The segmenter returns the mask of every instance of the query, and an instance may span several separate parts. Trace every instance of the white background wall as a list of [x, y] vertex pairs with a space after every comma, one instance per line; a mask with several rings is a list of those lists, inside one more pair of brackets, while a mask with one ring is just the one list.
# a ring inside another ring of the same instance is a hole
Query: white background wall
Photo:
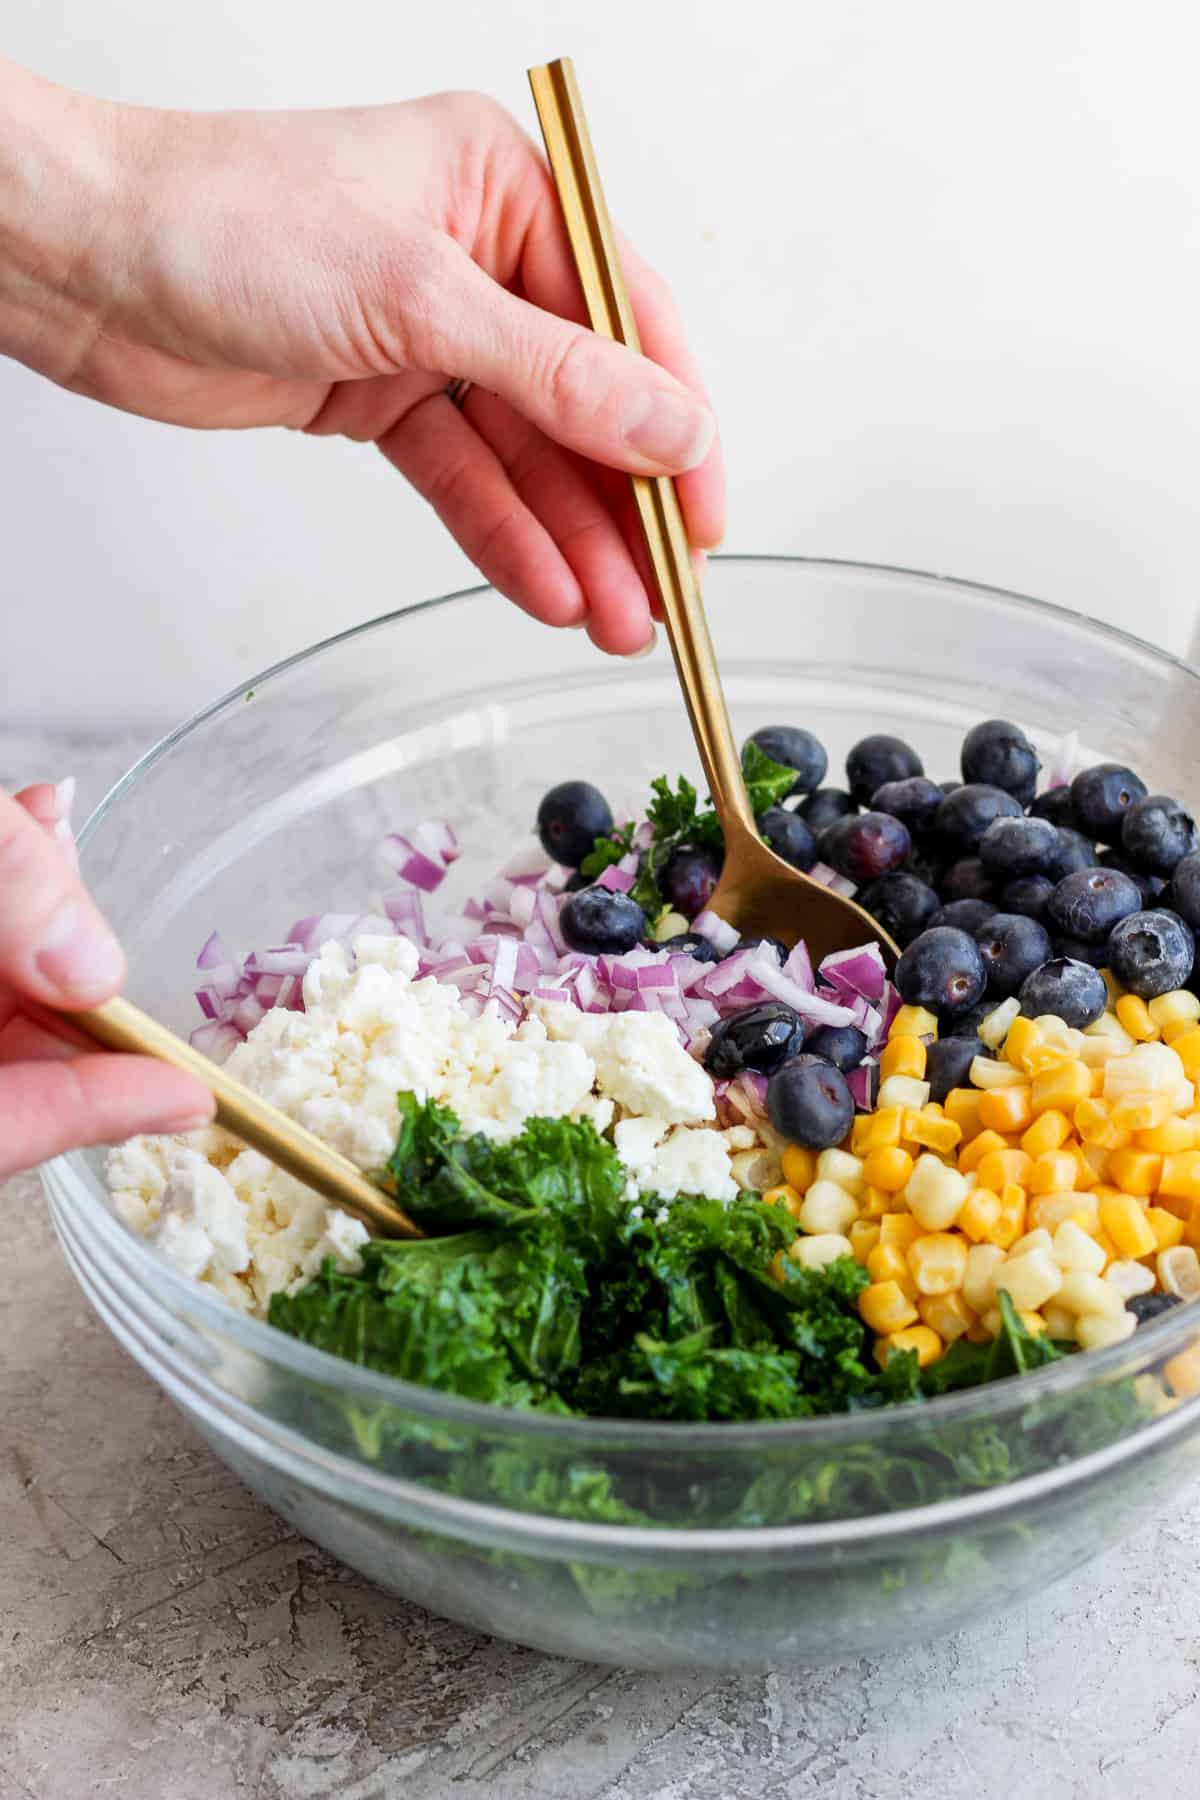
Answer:
[[[724, 429], [733, 486], [729, 548], [857, 556], [961, 574], [1054, 598], [1183, 649], [1193, 628], [1200, 571], [1200, 112], [1194, 98], [1200, 23], [1182, 0], [1009, 0], [1003, 8], [952, 0], [589, 0], [203, 0], [43, 0], [3, 9], [5, 50], [70, 84], [138, 101], [217, 108], [381, 101], [453, 85], [491, 89], [535, 129], [524, 68], [564, 51], [576, 58], [613, 209], [678, 287], [708, 368]], [[204, 437], [117, 416], [0, 363], [0, 581], [5, 719], [153, 722], [191, 708], [254, 667], [341, 626], [470, 579], [470, 570], [433, 518], [371, 450], [274, 434]]]

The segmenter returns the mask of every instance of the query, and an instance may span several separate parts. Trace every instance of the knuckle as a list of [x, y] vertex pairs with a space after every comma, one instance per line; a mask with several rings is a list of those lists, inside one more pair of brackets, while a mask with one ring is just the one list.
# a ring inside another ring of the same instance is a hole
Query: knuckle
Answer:
[[551, 353], [544, 375], [544, 387], [555, 411], [568, 415], [593, 410], [598, 397], [597, 362], [594, 339], [590, 333], [576, 329], [557, 343]]

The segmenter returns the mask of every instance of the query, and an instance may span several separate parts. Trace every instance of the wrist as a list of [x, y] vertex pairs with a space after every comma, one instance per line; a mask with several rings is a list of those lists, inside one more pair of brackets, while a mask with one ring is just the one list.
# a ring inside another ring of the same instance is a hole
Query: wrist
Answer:
[[68, 377], [96, 332], [104, 314], [105, 269], [113, 260], [121, 109], [62, 89], [0, 59], [0, 351], [58, 380]]

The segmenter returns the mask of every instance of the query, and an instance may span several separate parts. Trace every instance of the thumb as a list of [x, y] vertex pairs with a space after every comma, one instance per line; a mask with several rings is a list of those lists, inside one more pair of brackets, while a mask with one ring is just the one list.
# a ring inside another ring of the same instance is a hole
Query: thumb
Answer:
[[640, 354], [514, 296], [495, 282], [456, 246], [443, 239], [448, 255], [443, 273], [445, 306], [437, 321], [438, 352], [431, 364], [497, 394], [555, 441], [591, 460], [632, 473], [651, 475], [680, 473], [700, 465], [713, 442], [716, 428], [712, 413], [675, 377]]

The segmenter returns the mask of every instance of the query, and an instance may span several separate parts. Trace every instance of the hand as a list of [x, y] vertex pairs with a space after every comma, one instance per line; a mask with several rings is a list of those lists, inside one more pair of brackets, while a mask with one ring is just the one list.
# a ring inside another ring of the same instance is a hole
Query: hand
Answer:
[[[281, 425], [373, 443], [423, 494], [486, 577], [533, 616], [558, 626], [585, 624], [600, 648], [632, 654], [653, 639], [645, 560], [623, 472], [682, 474], [679, 492], [693, 545], [711, 548], [723, 533], [723, 482], [712, 417], [670, 293], [627, 244], [621, 250], [646, 355], [645, 359], [582, 328], [583, 308], [553, 185], [539, 153], [505, 110], [482, 96], [454, 94], [376, 108], [305, 113], [198, 115], [115, 107], [73, 96], [0, 64], [0, 99], [10, 101], [0, 132], [0, 348], [4, 347], [5, 242], [13, 353], [67, 387], [135, 413], [198, 428]], [[4, 137], [40, 144], [47, 167], [7, 207], [25, 221], [4, 235]], [[475, 382], [461, 414], [443, 394], [449, 376]]]
[[71, 1148], [123, 1140], [140, 1132], [182, 1132], [210, 1121], [214, 1109], [211, 1095], [196, 1079], [147, 1058], [88, 1052], [85, 1040], [62, 1022], [54, 1009], [88, 1007], [111, 997], [124, 981], [125, 965], [121, 949], [80, 882], [55, 832], [60, 823], [56, 788], [41, 783], [14, 797], [0, 794], [0, 1178]]

